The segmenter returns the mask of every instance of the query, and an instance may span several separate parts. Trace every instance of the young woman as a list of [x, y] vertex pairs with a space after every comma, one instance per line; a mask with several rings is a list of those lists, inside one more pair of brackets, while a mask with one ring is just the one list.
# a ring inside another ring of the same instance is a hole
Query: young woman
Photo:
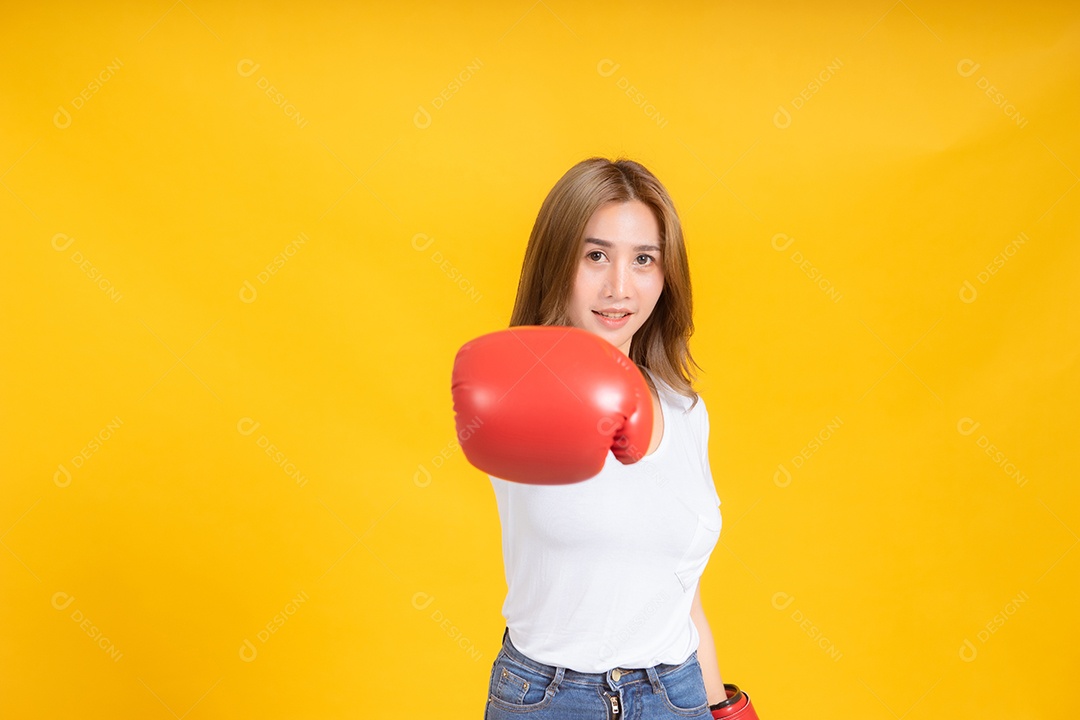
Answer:
[[597, 718], [713, 718], [710, 708], [730, 696], [720, 676], [712, 634], [702, 605], [699, 580], [721, 531], [721, 518], [708, 460], [709, 418], [704, 402], [693, 389], [693, 361], [687, 345], [693, 331], [690, 274], [680, 221], [667, 191], [652, 173], [635, 161], [592, 158], [575, 165], [555, 184], [542, 205], [528, 242], [510, 326], [571, 326], [602, 337], [640, 368], [652, 397], [652, 434], [643, 458], [625, 465], [609, 453], [599, 474], [579, 483], [538, 485], [510, 482], [491, 475], [502, 526], [502, 546], [508, 591], [503, 607], [507, 627], [490, 678], [485, 720]]

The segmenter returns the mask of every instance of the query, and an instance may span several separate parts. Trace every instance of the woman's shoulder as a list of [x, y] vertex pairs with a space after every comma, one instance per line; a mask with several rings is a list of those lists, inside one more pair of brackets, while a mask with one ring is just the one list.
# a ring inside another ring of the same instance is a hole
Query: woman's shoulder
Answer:
[[643, 368], [652, 380], [661, 400], [687, 414], [705, 413], [704, 401], [700, 394], [695, 393], [695, 397], [689, 397], [677, 391], [661, 378], [658, 374], [647, 368]]

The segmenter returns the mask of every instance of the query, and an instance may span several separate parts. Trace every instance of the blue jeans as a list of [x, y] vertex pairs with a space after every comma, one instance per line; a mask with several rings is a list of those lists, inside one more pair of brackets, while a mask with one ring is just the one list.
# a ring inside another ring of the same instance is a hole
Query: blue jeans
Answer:
[[662, 664], [643, 669], [615, 668], [603, 673], [587, 673], [541, 664], [522, 655], [513, 645], [506, 630], [502, 648], [493, 663], [484, 720], [661, 720], [672, 719], [711, 720], [703, 679], [696, 652], [680, 665]]

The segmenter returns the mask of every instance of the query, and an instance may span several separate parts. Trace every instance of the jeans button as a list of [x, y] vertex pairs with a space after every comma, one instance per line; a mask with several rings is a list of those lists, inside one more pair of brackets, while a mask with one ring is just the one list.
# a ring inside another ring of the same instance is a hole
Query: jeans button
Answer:
[[622, 675], [622, 671], [618, 668], [617, 668], [612, 671], [612, 675], [613, 679], [617, 682], [621, 679]]

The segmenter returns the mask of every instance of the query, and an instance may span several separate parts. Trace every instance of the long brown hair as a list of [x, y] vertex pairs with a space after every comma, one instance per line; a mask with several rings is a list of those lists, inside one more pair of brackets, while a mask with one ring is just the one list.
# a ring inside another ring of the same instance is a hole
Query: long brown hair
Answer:
[[681, 223], [669, 194], [657, 178], [641, 164], [628, 159], [611, 160], [594, 156], [577, 164], [564, 174], [545, 198], [533, 227], [525, 253], [510, 325], [571, 325], [567, 310], [578, 267], [587, 223], [597, 209], [610, 202], [641, 201], [653, 211], [659, 224], [664, 287], [651, 315], [632, 339], [629, 356], [639, 367], [647, 368], [680, 394], [697, 401], [694, 367], [700, 368], [690, 354], [688, 342], [693, 332], [691, 280]]

